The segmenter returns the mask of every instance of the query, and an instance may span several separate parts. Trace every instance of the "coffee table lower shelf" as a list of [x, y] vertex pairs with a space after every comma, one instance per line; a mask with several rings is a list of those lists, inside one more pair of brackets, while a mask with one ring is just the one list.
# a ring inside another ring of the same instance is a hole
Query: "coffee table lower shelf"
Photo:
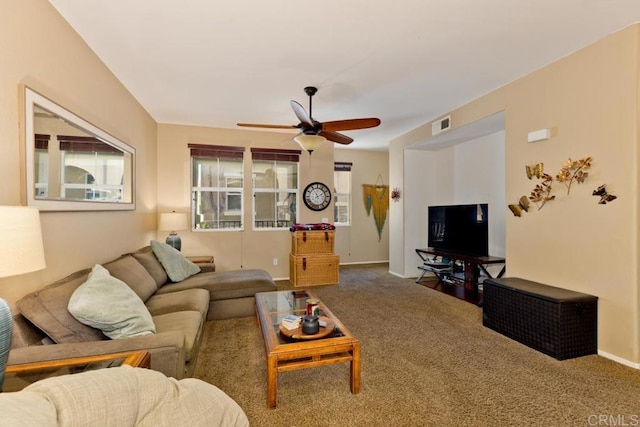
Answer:
[[303, 356], [303, 351], [286, 354], [274, 354], [267, 356], [267, 406], [270, 408], [275, 408], [277, 404], [277, 389], [278, 373], [296, 370], [325, 366], [340, 363], [350, 362], [350, 390], [352, 394], [358, 394], [360, 391], [360, 346], [358, 342], [346, 344], [325, 349], [316, 349], [310, 350], [313, 354], [306, 357]]

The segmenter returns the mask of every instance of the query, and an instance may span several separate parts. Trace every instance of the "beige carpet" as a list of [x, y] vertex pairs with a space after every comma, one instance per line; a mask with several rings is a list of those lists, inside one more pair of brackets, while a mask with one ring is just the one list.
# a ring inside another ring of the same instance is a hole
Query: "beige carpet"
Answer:
[[[560, 362], [481, 326], [481, 308], [389, 274], [387, 264], [341, 267], [339, 285], [314, 288], [320, 297], [362, 343], [362, 373], [361, 394], [351, 395], [349, 389], [349, 366], [344, 364], [279, 374], [278, 407], [270, 411], [266, 406], [266, 369], [262, 339], [252, 317], [211, 322], [207, 326], [195, 376], [216, 385], [236, 400], [245, 411], [253, 426], [558, 426], [637, 425], [640, 420], [640, 372], [595, 355]], [[289, 283], [279, 283], [284, 289]]]

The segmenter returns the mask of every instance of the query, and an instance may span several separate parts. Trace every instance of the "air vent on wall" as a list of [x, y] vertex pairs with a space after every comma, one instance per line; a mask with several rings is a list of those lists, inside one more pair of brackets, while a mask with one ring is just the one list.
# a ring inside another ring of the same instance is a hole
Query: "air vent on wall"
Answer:
[[447, 116], [443, 118], [432, 123], [432, 135], [435, 135], [449, 129], [451, 126], [451, 116]]

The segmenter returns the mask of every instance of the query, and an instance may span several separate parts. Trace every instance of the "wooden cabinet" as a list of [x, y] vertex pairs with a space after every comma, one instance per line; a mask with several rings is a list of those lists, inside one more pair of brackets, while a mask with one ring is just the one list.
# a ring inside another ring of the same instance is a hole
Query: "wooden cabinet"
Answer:
[[290, 258], [290, 281], [295, 286], [301, 286], [335, 284], [339, 283], [339, 256], [334, 253], [334, 248], [335, 230], [304, 230], [292, 232], [292, 244]]

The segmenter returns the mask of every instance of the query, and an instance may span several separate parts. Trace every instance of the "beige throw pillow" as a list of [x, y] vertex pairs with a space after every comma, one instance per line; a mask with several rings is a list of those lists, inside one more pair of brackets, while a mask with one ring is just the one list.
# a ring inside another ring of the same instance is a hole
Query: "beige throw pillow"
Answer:
[[68, 303], [68, 310], [79, 322], [100, 330], [107, 336], [114, 339], [153, 334], [156, 332], [152, 318], [148, 310], [136, 293], [123, 282], [111, 276], [105, 268], [97, 264], [89, 275], [88, 280], [75, 290]]
[[191, 276], [200, 272], [200, 268], [195, 264], [184, 257], [181, 252], [169, 245], [158, 241], [152, 240], [150, 245], [155, 255], [158, 259], [172, 282], [179, 282]]

